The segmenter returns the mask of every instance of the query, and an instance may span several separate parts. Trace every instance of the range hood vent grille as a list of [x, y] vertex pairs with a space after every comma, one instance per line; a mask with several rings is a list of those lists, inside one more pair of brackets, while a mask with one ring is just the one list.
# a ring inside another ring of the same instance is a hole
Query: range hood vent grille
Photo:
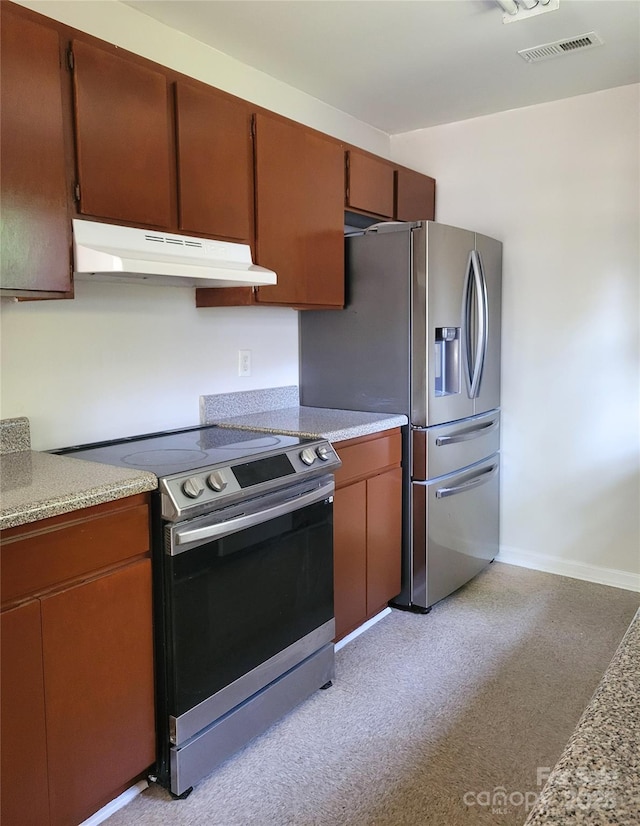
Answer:
[[587, 33], [518, 51], [518, 54], [525, 60], [530, 63], [543, 61], [552, 58], [576, 52], [577, 51], [596, 47], [604, 45], [602, 38], [595, 32]]
[[191, 240], [191, 239], [174, 236], [173, 237], [157, 234], [144, 234], [144, 240], [156, 243], [163, 243], [176, 246], [180, 246], [203, 249], [205, 248], [203, 242], [196, 239]]

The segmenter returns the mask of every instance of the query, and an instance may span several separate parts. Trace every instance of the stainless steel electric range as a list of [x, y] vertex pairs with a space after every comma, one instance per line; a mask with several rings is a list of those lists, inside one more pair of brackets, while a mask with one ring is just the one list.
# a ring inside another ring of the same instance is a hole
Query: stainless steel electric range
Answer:
[[153, 498], [153, 551], [158, 743], [157, 780], [176, 796], [186, 795], [201, 778], [315, 690], [330, 683], [334, 676], [333, 561], [333, 471], [341, 464], [329, 441], [204, 426], [55, 451], [82, 459], [150, 471], [159, 477], [159, 487]]

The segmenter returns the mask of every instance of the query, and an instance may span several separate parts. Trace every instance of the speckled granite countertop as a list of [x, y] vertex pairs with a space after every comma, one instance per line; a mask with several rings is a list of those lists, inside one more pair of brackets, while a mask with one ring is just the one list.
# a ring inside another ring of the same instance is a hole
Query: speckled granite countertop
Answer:
[[313, 438], [325, 438], [332, 442], [346, 440], [387, 430], [408, 424], [407, 416], [400, 414], [382, 414], [356, 411], [300, 406], [298, 387], [294, 385], [204, 396], [200, 396], [200, 415], [202, 424], [216, 424], [220, 426]]
[[68, 457], [27, 450], [21, 450], [0, 455], [0, 530], [13, 527], [151, 490], [157, 487], [157, 479], [152, 473], [129, 470]]
[[0, 454], [12, 453], [24, 450], [30, 450], [30, 429], [29, 420], [25, 417], [17, 417], [8, 419], [0, 420]]
[[314, 438], [326, 438], [333, 443], [383, 431], [407, 424], [407, 417], [403, 415], [382, 414], [297, 406], [254, 413], [222, 419], [214, 422], [222, 427], [230, 427]]
[[573, 734], [541, 793], [539, 800], [526, 821], [526, 826], [590, 824], [640, 824], [640, 611], [638, 611]]

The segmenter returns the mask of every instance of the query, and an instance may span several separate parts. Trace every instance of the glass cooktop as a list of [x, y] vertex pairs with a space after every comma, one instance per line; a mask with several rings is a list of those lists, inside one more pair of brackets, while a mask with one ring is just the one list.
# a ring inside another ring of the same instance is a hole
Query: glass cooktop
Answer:
[[96, 462], [149, 471], [160, 477], [197, 470], [222, 463], [232, 463], [264, 453], [283, 451], [298, 446], [303, 447], [314, 440], [293, 436], [246, 430], [221, 428], [215, 424], [174, 431], [59, 449], [50, 452]]

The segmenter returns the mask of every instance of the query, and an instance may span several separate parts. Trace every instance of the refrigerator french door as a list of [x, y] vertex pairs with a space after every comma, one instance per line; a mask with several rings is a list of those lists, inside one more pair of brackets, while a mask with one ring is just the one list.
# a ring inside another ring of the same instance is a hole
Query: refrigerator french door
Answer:
[[406, 414], [409, 420], [403, 442], [403, 557], [402, 590], [393, 604], [422, 612], [476, 575], [498, 553], [499, 531], [500, 338], [502, 243], [471, 231], [432, 222], [400, 223], [388, 222], [346, 238], [346, 308], [341, 311], [315, 311], [300, 313], [300, 392], [302, 405]]

